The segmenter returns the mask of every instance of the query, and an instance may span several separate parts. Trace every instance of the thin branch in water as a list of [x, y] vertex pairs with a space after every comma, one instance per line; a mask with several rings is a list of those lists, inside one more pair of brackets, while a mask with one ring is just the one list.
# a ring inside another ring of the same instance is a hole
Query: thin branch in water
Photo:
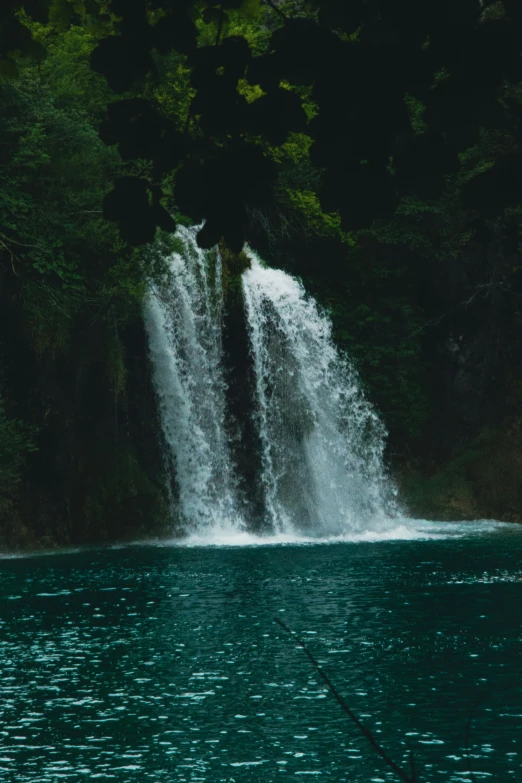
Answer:
[[414, 755], [413, 751], [411, 747], [409, 747], [409, 757], [411, 772], [411, 780], [414, 781], [418, 780], [416, 771]]
[[418, 778], [416, 774], [412, 758], [412, 754], [410, 749], [410, 762], [412, 766], [412, 775], [411, 777], [405, 772], [387, 755], [386, 751], [382, 748], [373, 735], [361, 722], [348, 706], [329, 678], [320, 666], [305, 644], [283, 621], [278, 618], [274, 618], [274, 621], [278, 623], [286, 632], [296, 640], [307, 656], [315, 669], [326, 684], [328, 688], [343, 710], [355, 724], [385, 762], [400, 778], [405, 783], [418, 783]]
[[468, 714], [466, 725], [465, 742], [465, 754], [469, 769], [468, 771], [471, 779], [472, 783], [477, 783], [476, 777], [472, 768], [472, 763], [470, 749], [470, 735], [472, 726], [473, 718], [479, 704], [476, 704], [473, 708]]

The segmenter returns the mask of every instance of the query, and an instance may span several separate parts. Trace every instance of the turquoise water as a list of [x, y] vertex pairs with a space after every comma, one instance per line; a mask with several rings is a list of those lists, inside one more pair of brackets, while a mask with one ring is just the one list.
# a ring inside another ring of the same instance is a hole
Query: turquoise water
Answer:
[[[321, 544], [204, 547], [140, 546], [0, 560], [0, 780], [26, 783], [87, 780], [240, 782], [319, 779], [360, 783], [396, 780], [341, 711], [300, 650], [272, 620], [277, 615], [300, 633], [353, 709], [397, 762], [402, 763], [411, 745], [424, 781], [471, 781], [470, 764], [476, 780], [522, 780], [522, 529], [486, 525], [429, 527], [442, 538], [325, 543]], [[466, 755], [466, 723], [472, 711], [468, 759]]]

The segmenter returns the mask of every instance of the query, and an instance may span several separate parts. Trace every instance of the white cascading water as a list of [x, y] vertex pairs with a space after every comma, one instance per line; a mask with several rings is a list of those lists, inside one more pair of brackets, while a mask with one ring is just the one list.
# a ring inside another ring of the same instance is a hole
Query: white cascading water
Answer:
[[[393, 488], [386, 476], [383, 459], [385, 433], [379, 419], [364, 398], [356, 373], [334, 346], [330, 321], [296, 279], [281, 271], [265, 267], [250, 250], [252, 265], [243, 275], [243, 292], [255, 381], [253, 408], [261, 443], [261, 483], [265, 500], [266, 527], [277, 535], [319, 538], [385, 531], [395, 514]], [[249, 528], [239, 509], [238, 486], [226, 430], [227, 395], [222, 346], [223, 294], [219, 251], [202, 251], [196, 244], [197, 229], [178, 228], [177, 239], [183, 247], [169, 255], [167, 282], [158, 290], [151, 290], [146, 303], [145, 320], [163, 430], [177, 485], [175, 514], [186, 534], [215, 542], [221, 536], [243, 534]]]
[[275, 531], [283, 533], [307, 532], [321, 537], [381, 528], [395, 515], [394, 490], [386, 476], [383, 461], [385, 431], [374, 411], [364, 398], [357, 375], [347, 360], [338, 352], [333, 341], [331, 323], [296, 279], [281, 271], [267, 267], [252, 253], [252, 266], [243, 275], [243, 290], [256, 379], [256, 412], [262, 445], [262, 478], [266, 500], [266, 512]]
[[150, 290], [145, 307], [145, 321], [153, 370], [153, 379], [158, 399], [163, 431], [175, 474], [178, 489], [177, 514], [186, 533], [243, 528], [237, 501], [236, 484], [225, 428], [226, 392], [222, 356], [222, 321], [223, 299], [220, 257], [218, 251], [204, 252], [196, 244], [197, 229], [179, 227], [176, 236], [183, 246], [182, 252], [174, 252], [169, 256], [167, 283], [158, 290]]

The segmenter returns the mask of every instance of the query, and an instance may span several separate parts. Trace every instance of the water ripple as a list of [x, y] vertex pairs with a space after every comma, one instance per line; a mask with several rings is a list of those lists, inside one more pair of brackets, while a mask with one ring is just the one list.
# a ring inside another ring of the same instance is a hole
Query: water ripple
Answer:
[[[356, 782], [391, 780], [387, 770], [337, 707], [295, 643], [272, 620], [281, 611], [287, 623], [300, 633], [354, 709], [398, 762], [406, 761], [410, 743], [427, 780], [443, 778], [453, 783], [469, 779], [471, 763], [476, 779], [521, 777], [522, 681], [522, 543], [514, 533], [463, 538], [459, 536], [440, 540], [295, 546], [201, 548], [141, 547], [3, 560], [0, 572], [0, 778], [18, 783], [54, 783], [61, 780], [168, 781], [276, 781], [285, 776]], [[465, 727], [469, 712], [473, 712], [469, 757], [465, 745]]]

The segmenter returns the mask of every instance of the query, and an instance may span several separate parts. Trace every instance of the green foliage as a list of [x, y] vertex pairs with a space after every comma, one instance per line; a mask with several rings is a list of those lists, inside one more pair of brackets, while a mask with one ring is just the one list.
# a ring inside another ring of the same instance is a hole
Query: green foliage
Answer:
[[336, 213], [323, 213], [317, 193], [311, 190], [295, 190], [288, 192], [288, 198], [291, 208], [295, 209], [303, 216], [304, 224], [304, 230], [308, 233], [312, 233], [319, 237], [332, 237], [337, 239], [342, 242], [347, 240], [348, 235], [342, 232], [340, 216]]
[[426, 106], [417, 98], [406, 93], [404, 99], [408, 113], [411, 126], [416, 135], [420, 135], [424, 133], [429, 129], [423, 117]]
[[[208, 248], [224, 237], [237, 252], [241, 249], [249, 210], [275, 207], [277, 167], [268, 165], [266, 148], [282, 146], [290, 133], [310, 130], [312, 162], [324, 170], [320, 198], [323, 213], [338, 212], [343, 232], [368, 228], [376, 217], [390, 219], [399, 199], [413, 192], [425, 199], [438, 199], [445, 188], [445, 178], [459, 172], [458, 154], [475, 142], [479, 128], [499, 128], [520, 137], [520, 114], [508, 104], [505, 85], [519, 82], [522, 15], [514, 0], [498, 4], [467, 3], [459, 9], [457, 42], [451, 25], [438, 25], [438, 17], [446, 12], [436, 0], [429, 0], [407, 15], [402, 0], [337, 6], [329, 0], [321, 3], [303, 0], [263, 4], [258, 0], [180, 0], [176, 3], [140, 0], [131, 3], [70, 0], [13, 0], [4, 16], [22, 39], [41, 43], [49, 29], [67, 29], [82, 19], [99, 37], [89, 57], [94, 71], [105, 76], [111, 89], [125, 97], [111, 105], [102, 135], [107, 144], [118, 144], [124, 160], [152, 160], [152, 169], [115, 178], [115, 188], [104, 201], [106, 218], [118, 223], [123, 239], [140, 245], [153, 239], [156, 228], [174, 230], [161, 198], [173, 192], [181, 210], [197, 222], [207, 218], [198, 238]], [[505, 205], [513, 206], [521, 161], [518, 157], [514, 170], [497, 162], [491, 171], [481, 171], [484, 186], [476, 199], [498, 214]], [[155, 89], [167, 70], [169, 89]], [[24, 50], [20, 47], [4, 51], [7, 59]]]
[[[438, 404], [428, 370], [429, 364], [423, 342], [431, 327], [445, 313], [430, 309], [431, 292], [425, 289], [432, 265], [460, 259], [480, 229], [477, 212], [463, 207], [460, 196], [463, 186], [474, 181], [515, 149], [513, 136], [503, 128], [480, 128], [475, 141], [459, 155], [461, 170], [456, 174], [446, 173], [444, 191], [436, 198], [428, 198], [416, 192], [413, 186], [401, 196], [391, 218], [375, 220], [367, 230], [344, 232], [339, 213], [324, 213], [320, 204], [320, 173], [309, 161], [309, 136], [296, 136], [278, 149], [279, 181], [278, 193], [281, 228], [272, 227], [271, 250], [279, 253], [278, 263], [287, 263], [291, 271], [303, 274], [308, 286], [330, 309], [337, 339], [354, 359], [371, 396], [380, 409], [396, 443], [413, 442], [423, 433]], [[425, 105], [407, 93], [405, 101], [413, 131], [421, 137], [426, 131]], [[495, 219], [496, 231], [501, 233], [503, 221], [509, 219], [521, 226], [517, 208], [506, 208], [503, 218]], [[312, 247], [303, 246], [300, 239], [304, 235]]]
[[[0, 368], [6, 405], [0, 406], [0, 493], [12, 499], [23, 480], [27, 525], [14, 505], [0, 501], [0, 530], [10, 531], [13, 514], [18, 514], [13, 536], [27, 528], [43, 541], [96, 540], [143, 524], [148, 512], [152, 523], [156, 514], [165, 514], [160, 489], [142, 466], [142, 446], [129, 430], [128, 410], [138, 385], [143, 395], [152, 394], [136, 369], [137, 338], [147, 280], [159, 272], [148, 259], [122, 241], [115, 226], [103, 219], [102, 204], [109, 180], [121, 174], [139, 172], [144, 163], [124, 165], [115, 149], [105, 146], [97, 130], [111, 95], [105, 81], [90, 69], [89, 56], [99, 37], [107, 33], [107, 25], [69, 24], [81, 21], [82, 6], [65, 3], [54, 3], [51, 22], [30, 23], [32, 35], [45, 46], [47, 58], [37, 66], [28, 60], [19, 63], [17, 80], [0, 80], [0, 97], [3, 109], [0, 119], [0, 305]], [[24, 473], [24, 465], [37, 443], [38, 448]], [[36, 423], [38, 430], [27, 427], [21, 419]], [[153, 450], [146, 461], [151, 465], [156, 458]], [[147, 402], [142, 399], [132, 405], [146, 407]], [[5, 413], [15, 409], [16, 419]]]
[[270, 32], [263, 23], [265, 14], [260, 0], [244, 0], [238, 8], [229, 8], [223, 18], [220, 27], [220, 18], [217, 14], [214, 21], [203, 13], [198, 19], [196, 23], [198, 34], [198, 42], [199, 46], [213, 45], [216, 40], [219, 28], [221, 40], [234, 36], [243, 36], [254, 51], [261, 52], [266, 51], [270, 37]]
[[67, 109], [74, 115], [89, 118], [89, 123], [95, 127], [96, 120], [100, 121], [105, 117], [107, 103], [111, 100], [112, 94], [105, 81], [88, 67], [88, 61], [99, 35], [90, 25], [68, 27], [58, 36], [55, 29], [52, 25], [45, 26], [32, 24], [33, 35], [46, 46], [46, 57], [40, 66], [38, 72], [40, 84], [52, 93], [54, 106], [58, 109]]
[[340, 344], [354, 360], [371, 397], [378, 406], [393, 437], [414, 438], [420, 434], [430, 411], [429, 398], [424, 383], [424, 370], [420, 340], [422, 312], [412, 299], [412, 274], [406, 265], [397, 266], [378, 245], [357, 244], [347, 260], [350, 271], [347, 282], [330, 300], [335, 335]]
[[101, 218], [100, 204], [104, 186], [104, 170], [116, 170], [117, 162], [113, 153], [100, 142], [92, 125], [79, 113], [75, 115], [63, 109], [57, 109], [49, 90], [40, 88], [33, 73], [28, 72], [17, 86], [0, 82], [0, 93], [3, 105], [9, 108], [0, 123], [0, 137], [4, 145], [4, 156], [1, 162], [0, 217], [4, 242], [11, 251], [17, 273], [41, 278], [50, 284], [80, 293], [88, 288], [86, 278], [90, 274], [94, 261], [117, 241], [117, 235]]
[[249, 256], [243, 251], [240, 253], [234, 253], [222, 242], [219, 249], [222, 260], [222, 285], [226, 311], [232, 308], [237, 308], [241, 309], [243, 306], [242, 283], [242, 275], [244, 271], [250, 267], [251, 262]]
[[20, 288], [17, 299], [22, 327], [24, 333], [37, 356], [54, 359], [61, 355], [67, 354], [70, 348], [72, 322], [79, 309], [78, 298], [60, 288], [31, 280], [26, 280]]
[[[488, 5], [479, 24], [479, 6], [463, 11], [462, 46], [445, 47], [450, 30], [434, 25], [438, 3], [428, 0], [406, 19], [400, 2], [377, 3], [378, 13], [367, 13], [371, 5], [293, 0], [271, 7], [257, 0], [109, 3], [104, 0], [11, 0], [0, 12], [0, 212], [0, 306], [7, 314], [0, 342], [11, 358], [6, 364], [6, 400], [22, 399], [19, 416], [37, 422], [50, 459], [92, 536], [107, 530], [105, 519], [158, 494], [125, 432], [135, 356], [146, 349], [129, 341], [128, 332], [136, 327], [148, 281], [160, 286], [168, 273], [164, 255], [178, 249], [169, 212], [180, 222], [208, 218], [199, 240], [208, 247], [225, 235], [223, 280], [227, 304], [237, 317], [241, 306], [240, 275], [246, 260], [239, 252], [244, 236], [301, 277], [330, 312], [337, 341], [350, 354], [392, 433], [392, 443], [414, 448], [438, 405], [429, 368], [433, 355], [426, 348], [432, 325], [461, 305], [432, 297], [433, 279], [443, 288], [471, 243], [485, 231], [504, 237], [508, 225], [519, 242], [522, 236], [519, 173], [521, 88], [513, 62], [503, 59], [504, 45], [520, 22], [514, 3]], [[460, 508], [465, 516], [481, 506], [478, 483], [489, 487], [482, 453], [502, 472], [501, 448], [480, 445], [464, 452], [432, 479], [418, 479], [417, 495], [433, 498], [434, 513]], [[28, 429], [0, 411], [0, 439], [6, 452], [3, 485], [16, 487], [32, 443]], [[156, 247], [140, 255], [127, 242], [151, 239], [160, 225]], [[503, 270], [503, 288], [518, 297], [516, 273]], [[34, 389], [12, 359], [21, 354], [25, 365]], [[82, 436], [99, 421], [100, 431]], [[483, 51], [492, 53], [486, 71]], [[104, 201], [109, 181], [116, 187]], [[516, 497], [512, 479], [506, 494]]]

